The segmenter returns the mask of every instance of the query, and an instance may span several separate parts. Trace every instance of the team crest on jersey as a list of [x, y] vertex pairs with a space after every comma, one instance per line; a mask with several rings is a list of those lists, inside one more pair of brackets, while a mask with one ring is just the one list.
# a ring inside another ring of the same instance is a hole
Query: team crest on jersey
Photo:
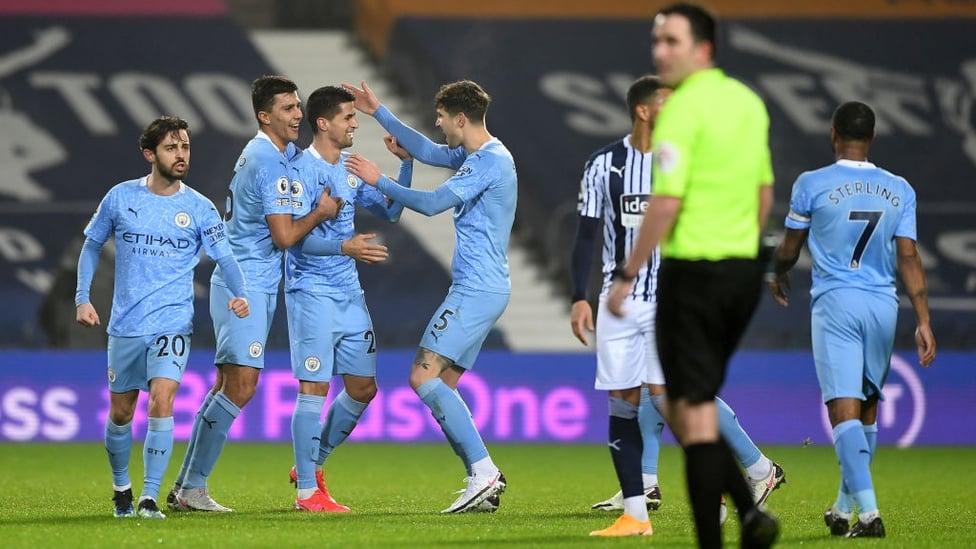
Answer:
[[249, 355], [253, 358], [257, 358], [262, 355], [263, 350], [263, 346], [261, 343], [255, 341], [255, 342], [251, 343], [249, 347]]
[[659, 144], [653, 153], [653, 159], [662, 173], [667, 174], [673, 171], [678, 165], [680, 161], [678, 150], [672, 143], [664, 142]]
[[276, 187], [279, 194], [284, 195], [288, 195], [290, 192], [290, 183], [288, 178], [282, 175], [276, 182]]
[[181, 211], [182, 212], [177, 213], [174, 219], [175, 224], [179, 227], [184, 228], [188, 227], [191, 222], [191, 218], [189, 214]]
[[312, 356], [307, 358], [304, 363], [304, 366], [306, 370], [313, 373], [319, 370], [321, 366], [321, 361], [316, 357]]
[[107, 372], [108, 379], [110, 383], [114, 383], [116, 380], [116, 374], [113, 368], [112, 367], [108, 367]]
[[649, 195], [645, 194], [620, 194], [620, 223], [623, 227], [632, 228], [638, 228], [641, 224], [646, 210], [648, 206]]
[[355, 189], [359, 186], [359, 179], [355, 176], [351, 174], [350, 174], [348, 175], [347, 176], [347, 183], [350, 188]]

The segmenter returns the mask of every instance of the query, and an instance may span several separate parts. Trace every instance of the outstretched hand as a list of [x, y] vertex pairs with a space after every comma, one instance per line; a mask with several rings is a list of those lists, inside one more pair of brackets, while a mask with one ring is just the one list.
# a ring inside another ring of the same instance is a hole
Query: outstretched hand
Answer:
[[382, 174], [378, 167], [371, 161], [357, 154], [351, 154], [345, 161], [344, 165], [347, 171], [358, 177], [371, 186], [375, 186]]
[[364, 263], [373, 264], [385, 261], [388, 257], [388, 250], [386, 246], [368, 242], [376, 238], [376, 234], [372, 233], [366, 233], [364, 234], [357, 234], [342, 243], [342, 254], [353, 258]]
[[410, 160], [414, 157], [406, 149], [401, 146], [393, 135], [388, 135], [384, 137], [384, 142], [388, 150], [402, 161]]
[[354, 95], [354, 107], [361, 112], [372, 116], [377, 110], [380, 105], [380, 101], [364, 80], [361, 83], [362, 89], [344, 82], [340, 85]]

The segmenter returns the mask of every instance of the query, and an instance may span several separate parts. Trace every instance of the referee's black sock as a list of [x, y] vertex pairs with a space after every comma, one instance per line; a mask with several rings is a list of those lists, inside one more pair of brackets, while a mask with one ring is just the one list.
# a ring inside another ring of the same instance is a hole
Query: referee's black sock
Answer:
[[723, 450], [720, 442], [690, 444], [685, 447], [686, 477], [689, 497], [696, 526], [699, 547], [709, 549], [722, 547], [722, 538], [719, 511], [722, 491], [726, 484], [725, 477], [726, 468], [723, 463]]

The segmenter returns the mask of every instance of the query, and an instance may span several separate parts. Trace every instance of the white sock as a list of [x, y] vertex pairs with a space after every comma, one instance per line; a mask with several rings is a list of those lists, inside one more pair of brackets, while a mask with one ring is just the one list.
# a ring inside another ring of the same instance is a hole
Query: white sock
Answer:
[[650, 474], [642, 473], [643, 486], [645, 490], [658, 486], [658, 479], [657, 474]]
[[298, 499], [303, 500], [310, 498], [314, 493], [317, 489], [317, 486], [312, 488], [299, 488], [297, 492]]
[[495, 475], [498, 471], [497, 465], [496, 467], [492, 460], [489, 456], [471, 464], [472, 476], [477, 477], [490, 477]]
[[624, 513], [629, 515], [641, 522], [647, 521], [649, 520], [644, 495], [624, 498]]
[[770, 473], [773, 466], [771, 461], [764, 454], [756, 463], [746, 468], [746, 473], [750, 479], [757, 480], [766, 478]]
[[859, 513], [858, 519], [861, 523], [865, 524], [869, 524], [871, 522], [876, 518], [880, 517], [880, 513], [877, 509], [870, 512], [863, 513]]

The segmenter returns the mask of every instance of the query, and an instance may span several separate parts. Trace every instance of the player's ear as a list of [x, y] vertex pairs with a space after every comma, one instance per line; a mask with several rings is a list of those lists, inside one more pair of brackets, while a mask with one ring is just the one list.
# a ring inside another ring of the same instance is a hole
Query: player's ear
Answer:
[[258, 111], [257, 116], [258, 120], [262, 125], [266, 125], [270, 124], [270, 116], [268, 112], [264, 111]]
[[148, 149], [143, 149], [142, 152], [144, 157], [146, 161], [150, 163], [154, 163], [155, 159], [155, 154], [152, 150]]

